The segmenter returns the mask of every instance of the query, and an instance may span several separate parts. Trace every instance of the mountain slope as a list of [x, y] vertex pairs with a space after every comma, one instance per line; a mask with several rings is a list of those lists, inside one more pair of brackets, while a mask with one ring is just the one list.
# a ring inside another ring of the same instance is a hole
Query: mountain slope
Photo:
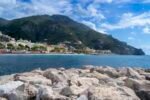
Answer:
[[131, 46], [127, 45], [127, 44], [116, 39], [112, 37], [95, 31], [83, 24], [76, 22], [68, 17], [67, 16], [59, 15], [51, 15], [53, 16], [45, 15], [40, 15], [38, 16], [33, 16], [17, 19], [12, 20], [8, 21], [8, 20], [0, 22], [0, 31], [4, 32], [3, 33], [8, 35], [16, 39], [21, 39], [19, 38], [30, 40], [33, 42], [46, 42], [49, 44], [56, 44], [62, 42], [67, 41], [71, 42], [72, 45], [81, 41], [82, 45], [81, 47], [88, 47], [100, 50], [103, 49], [103, 50], [110, 49], [113, 53], [120, 54], [142, 55], [145, 53], [140, 49], [137, 49]]

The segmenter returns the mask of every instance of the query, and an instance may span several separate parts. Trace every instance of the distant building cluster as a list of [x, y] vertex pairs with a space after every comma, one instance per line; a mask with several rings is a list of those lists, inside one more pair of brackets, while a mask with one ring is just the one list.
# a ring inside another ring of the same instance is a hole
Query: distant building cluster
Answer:
[[[112, 52], [109, 50], [96, 50], [86, 47], [77, 49], [68, 41], [63, 42], [56, 45], [49, 45], [45, 43], [33, 43], [30, 41], [21, 39], [19, 40], [15, 40], [15, 39], [3, 34], [0, 31], [0, 54], [11, 53], [19, 54], [26, 53], [77, 53], [94, 54], [109, 54]], [[77, 41], [77, 42], [73, 44], [76, 45], [81, 45], [82, 43], [81, 41]]]

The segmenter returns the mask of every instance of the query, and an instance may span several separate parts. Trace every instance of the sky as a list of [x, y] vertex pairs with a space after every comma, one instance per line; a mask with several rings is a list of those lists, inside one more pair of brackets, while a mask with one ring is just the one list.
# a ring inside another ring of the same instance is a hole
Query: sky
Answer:
[[34, 15], [38, 15], [49, 14], [47, 15], [59, 14], [68, 16], [76, 21], [80, 22], [90, 27], [95, 30], [100, 32], [104, 34], [112, 35], [112, 36], [133, 46], [137, 48], [141, 48], [147, 53], [145, 54], [150, 54], [150, 0], [0, 0], [0, 17], [3, 18], [8, 19], [12, 19], [24, 17]]

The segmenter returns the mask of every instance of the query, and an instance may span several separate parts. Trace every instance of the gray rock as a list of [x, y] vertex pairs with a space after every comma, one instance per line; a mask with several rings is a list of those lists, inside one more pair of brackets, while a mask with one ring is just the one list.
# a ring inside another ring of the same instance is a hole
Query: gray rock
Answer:
[[57, 84], [58, 82], [62, 82], [67, 80], [67, 78], [68, 78], [66, 74], [61, 71], [60, 71], [56, 69], [50, 69], [46, 70], [43, 74], [43, 76], [44, 76], [52, 81], [52, 84]]
[[8, 95], [8, 100], [28, 100], [28, 95], [22, 91], [15, 90], [17, 91], [13, 91], [9, 94]]
[[106, 74], [110, 77], [115, 78], [119, 77], [120, 74], [118, 73], [116, 69], [108, 66], [107, 67], [103, 67], [97, 68], [95, 70], [100, 73], [105, 74]]
[[76, 99], [79, 100], [88, 100], [88, 97], [85, 95], [81, 95]]
[[51, 85], [52, 83], [52, 81], [41, 75], [33, 73], [23, 73], [25, 74], [15, 75], [14, 79], [15, 77], [15, 80], [20, 81], [27, 83], [34, 84], [38, 84]]
[[36, 100], [66, 100], [67, 98], [67, 97], [60, 95], [59, 94], [54, 92], [51, 87], [47, 86], [40, 86], [38, 93], [36, 97]]
[[150, 100], [150, 81], [143, 80], [139, 80], [130, 78], [125, 81], [126, 82], [126, 86], [127, 86], [134, 90], [136, 93], [141, 99], [142, 100]]
[[95, 71], [94, 71], [91, 73], [90, 74], [87, 70], [85, 73], [80, 74], [80, 77], [84, 77], [95, 78], [100, 79], [98, 80], [103, 79], [110, 78], [108, 75], [99, 73]]
[[6, 75], [4, 76], [0, 76], [0, 85], [3, 84], [7, 83], [8, 82], [13, 81], [14, 80], [13, 76], [14, 78], [14, 75]]
[[9, 100], [3, 97], [0, 97], [0, 100]]
[[14, 90], [23, 85], [24, 83], [20, 81], [11, 81], [7, 83], [6, 84], [0, 85], [0, 96], [6, 95], [10, 93]]
[[145, 79], [150, 81], [150, 73], [147, 73], [145, 72], [140, 75], [146, 76], [145, 77]]
[[131, 68], [127, 68], [127, 76], [131, 78], [140, 79], [144, 79], [145, 77], [141, 75], [135, 70]]
[[35, 99], [38, 89], [34, 86], [30, 84], [23, 84], [23, 85], [14, 90], [10, 93], [9, 93], [7, 97], [8, 97], [9, 100], [28, 100]]
[[88, 95], [88, 99], [91, 100], [140, 100], [136, 95], [133, 90], [130, 89], [126, 87], [117, 87], [111, 86], [104, 85], [96, 87], [91, 87], [89, 90]]
[[150, 73], [149, 75], [145, 75], [145, 79], [150, 81]]
[[88, 87], [94, 85], [98, 85], [99, 84], [99, 80], [96, 78], [82, 77], [75, 77], [71, 79], [71, 84], [74, 85], [80, 86], [84, 86]]
[[70, 96], [74, 95], [77, 96], [87, 91], [89, 87], [79, 86], [81, 87], [74, 85], [70, 86], [69, 88], [69, 86], [62, 89], [63, 90], [59, 93], [65, 96]]
[[8, 99], [9, 100], [123, 100], [121, 99], [128, 100], [139, 100], [139, 96], [141, 100], [150, 100], [150, 88], [149, 73], [142, 70], [143, 69], [121, 68], [117, 69], [109, 67], [95, 67], [91, 66], [93, 67], [89, 67], [82, 69], [77, 69], [73, 68], [69, 69], [48, 69], [44, 71], [39, 70], [35, 70], [30, 72], [22, 73], [16, 75], [10, 76], [1, 76], [0, 79], [0, 97], [4, 97]]

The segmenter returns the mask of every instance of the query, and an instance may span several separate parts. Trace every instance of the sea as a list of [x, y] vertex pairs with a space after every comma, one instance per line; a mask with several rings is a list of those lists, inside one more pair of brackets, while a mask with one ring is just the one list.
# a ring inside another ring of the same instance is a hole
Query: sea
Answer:
[[150, 69], [150, 56], [147, 55], [143, 56], [124, 55], [94, 55], [76, 54], [3, 54], [1, 55], [0, 56], [0, 76], [2, 75], [6, 75], [11, 74], [24, 72], [31, 71], [35, 69], [39, 69], [39, 68], [43, 70], [49, 68], [58, 68], [62, 67], [67, 68], [80, 68], [87, 65], [102, 66], [109, 66], [117, 68], [120, 67], [137, 67], [146, 69]]

